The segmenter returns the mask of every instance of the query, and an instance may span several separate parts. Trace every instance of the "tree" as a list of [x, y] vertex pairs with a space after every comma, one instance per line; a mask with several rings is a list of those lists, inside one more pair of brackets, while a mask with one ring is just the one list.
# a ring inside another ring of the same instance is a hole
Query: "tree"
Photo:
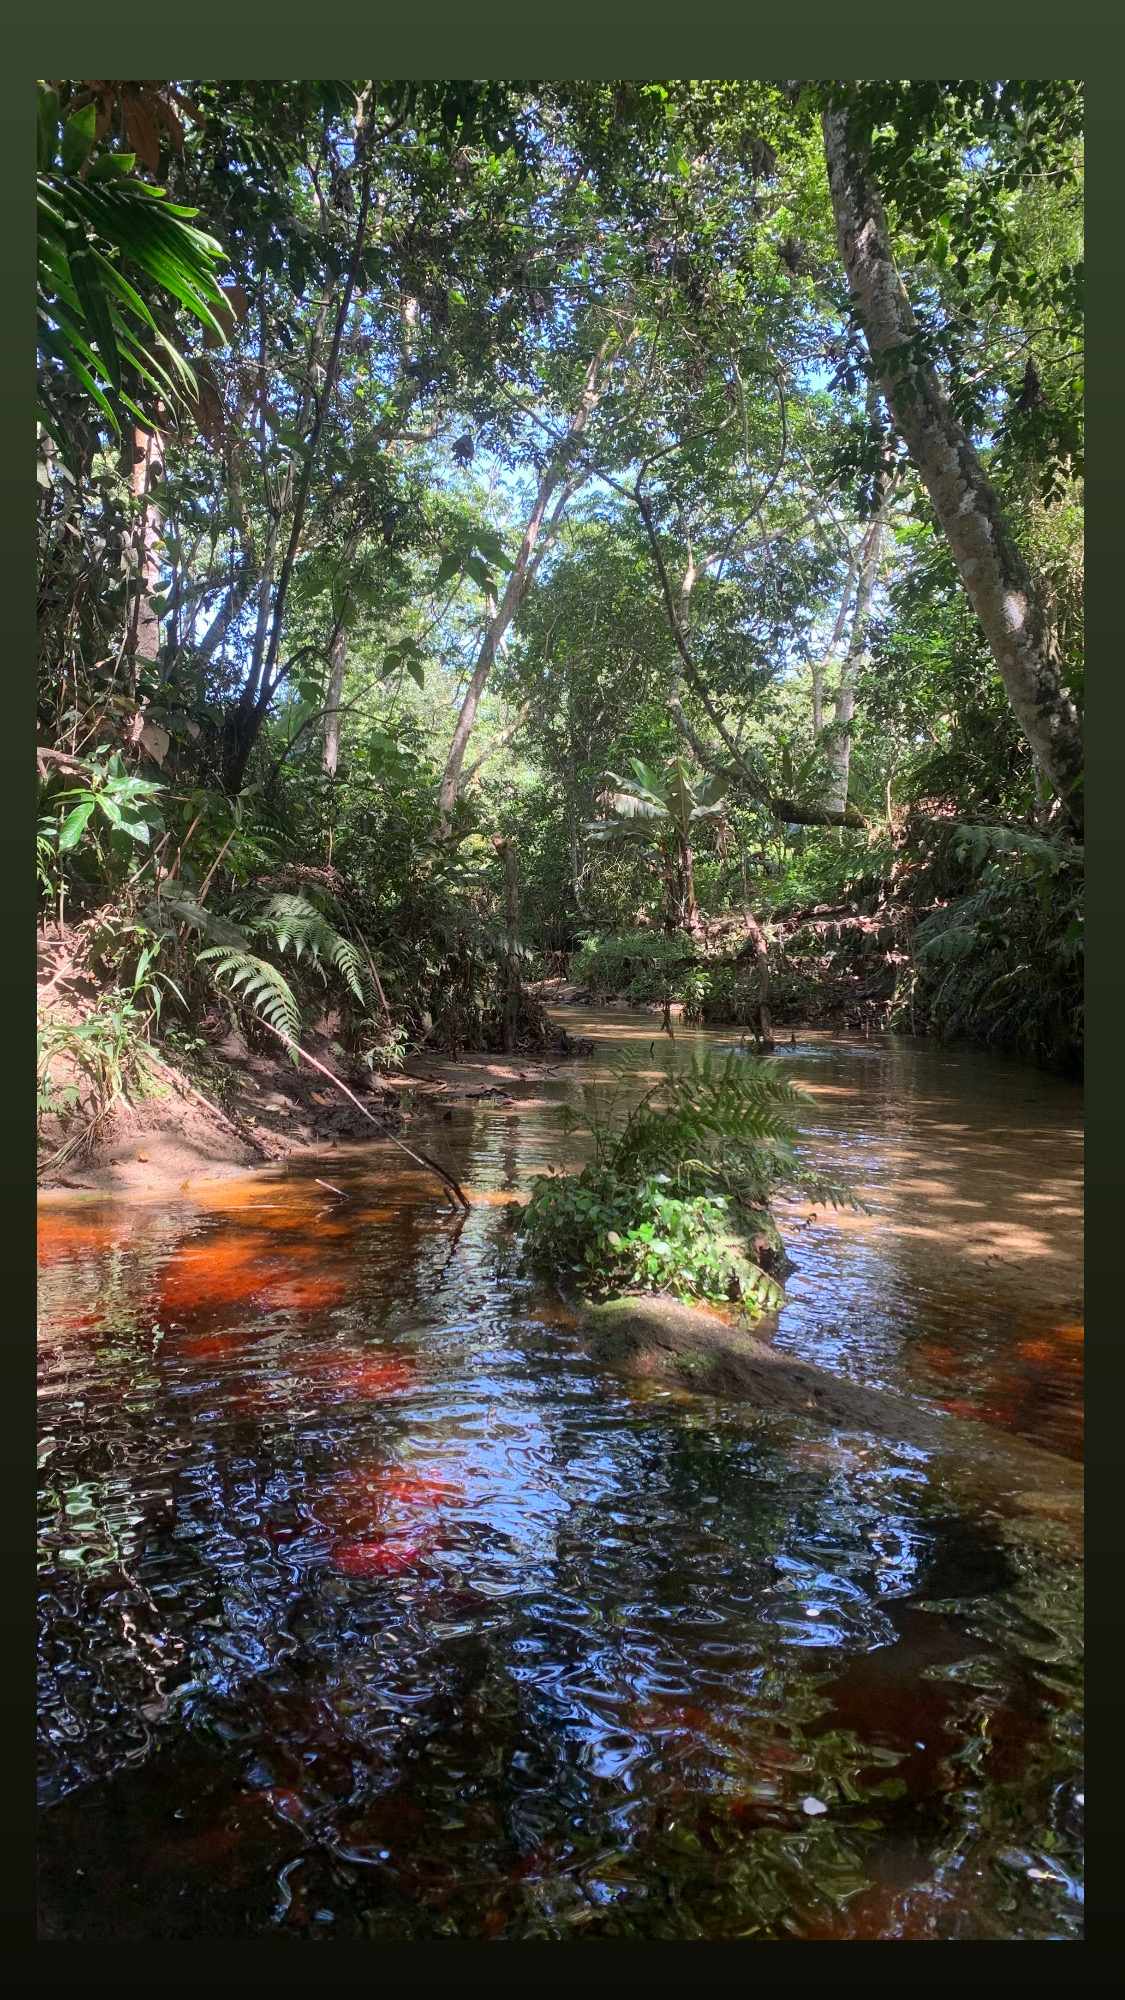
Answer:
[[822, 112], [825, 153], [841, 257], [876, 379], [893, 420], [926, 487], [1021, 729], [1079, 833], [1083, 823], [1083, 735], [1075, 704], [1063, 682], [1064, 666], [1057, 631], [1017, 544], [996, 491], [930, 360], [894, 257], [885, 207], [873, 173], [854, 94], [839, 95]]
[[601, 840], [624, 836], [659, 851], [663, 864], [666, 896], [665, 927], [670, 930], [679, 926], [690, 932], [697, 928], [699, 917], [694, 880], [694, 847], [697, 829], [705, 823], [721, 823], [727, 807], [721, 780], [713, 774], [694, 775], [684, 757], [671, 757], [661, 774], [638, 759], [632, 759], [632, 781], [608, 773], [609, 786], [598, 799], [613, 815], [613, 819], [594, 822], [587, 828], [588, 837]]

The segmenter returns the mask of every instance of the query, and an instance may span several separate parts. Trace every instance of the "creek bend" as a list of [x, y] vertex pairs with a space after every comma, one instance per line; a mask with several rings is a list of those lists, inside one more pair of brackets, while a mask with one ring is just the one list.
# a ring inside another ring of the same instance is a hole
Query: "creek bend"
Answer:
[[[669, 1049], [652, 1015], [566, 1010], [566, 1027], [596, 1040], [592, 1059], [525, 1067], [505, 1101], [418, 1102], [410, 1133], [455, 1170], [474, 1206], [459, 1224], [434, 1183], [380, 1141], [149, 1199], [51, 1197], [41, 1204], [41, 1935], [47, 1938], [512, 1939], [1077, 1939], [1081, 1934], [1080, 1618], [1073, 1511], [1042, 1490], [1021, 1514], [976, 1480], [934, 1482], [924, 1450], [600, 1373], [581, 1349], [573, 1312], [515, 1270], [499, 1211], [537, 1173], [584, 1157], [558, 1119], [624, 1052], [641, 1082]], [[782, 1201], [777, 1214], [794, 1265], [774, 1342], [843, 1375], [910, 1395], [1054, 1456], [1062, 1475], [1081, 1456], [1080, 1093], [1070, 1082], [973, 1051], [805, 1034], [779, 1057], [816, 1100], [803, 1119], [803, 1148], [864, 1193], [872, 1213], [841, 1216]], [[674, 1057], [735, 1042], [730, 1029], [676, 1033]]]

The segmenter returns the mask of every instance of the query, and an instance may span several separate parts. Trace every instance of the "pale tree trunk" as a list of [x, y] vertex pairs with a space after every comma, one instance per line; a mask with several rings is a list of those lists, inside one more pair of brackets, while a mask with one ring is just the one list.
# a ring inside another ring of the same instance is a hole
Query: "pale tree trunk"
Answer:
[[1064, 666], [1057, 631], [1017, 547], [998, 498], [933, 369], [913, 356], [917, 324], [895, 265], [883, 202], [861, 150], [849, 139], [847, 106], [825, 109], [822, 120], [828, 175], [842, 259], [882, 395], [928, 492], [1019, 725], [1079, 833], [1083, 830], [1083, 728], [1063, 679]]
[[819, 661], [811, 661], [813, 724], [814, 741], [819, 742], [824, 729], [823, 710], [823, 696], [826, 673], [834, 658], [843, 636], [862, 548], [857, 548], [851, 556], [834, 628], [828, 647]]
[[571, 445], [581, 433], [599, 399], [598, 374], [607, 349], [604, 345], [587, 368], [582, 396], [570, 420], [564, 442], [550, 460], [541, 477], [532, 513], [525, 529], [518, 554], [498, 609], [488, 620], [470, 683], [457, 720], [441, 784], [439, 806], [443, 819], [449, 819], [458, 795], [466, 746], [475, 721], [478, 706], [501, 643], [518, 612], [535, 569], [535, 551], [548, 507], [561, 486], [563, 490], [547, 527], [553, 532], [578, 482], [565, 481]]
[[[346, 613], [350, 586], [346, 584], [344, 602], [334, 630], [330, 648], [330, 666], [324, 723], [324, 769], [329, 776], [335, 776], [338, 762], [340, 727], [340, 712], [347, 657]], [[354, 559], [363, 532], [362, 524], [357, 524], [349, 533], [341, 554], [340, 570], [345, 570]]]
[[859, 565], [859, 577], [849, 646], [841, 667], [835, 702], [833, 723], [825, 739], [825, 749], [829, 772], [826, 804], [827, 810], [842, 813], [846, 810], [850, 769], [851, 729], [855, 708], [855, 688], [863, 653], [874, 588], [877, 582], [883, 547], [885, 483], [877, 511], [864, 538]]
[[681, 838], [678, 843], [683, 888], [681, 922], [681, 927], [690, 934], [699, 929], [699, 917], [694, 884], [694, 855], [691, 840]]
[[134, 685], [137, 663], [156, 664], [160, 647], [160, 620], [152, 605], [159, 577], [160, 563], [156, 551], [160, 542], [163, 524], [159, 506], [152, 496], [163, 472], [163, 445], [159, 436], [136, 429], [134, 435], [133, 491], [138, 503], [140, 550], [138, 569], [138, 593], [134, 603], [131, 642]]

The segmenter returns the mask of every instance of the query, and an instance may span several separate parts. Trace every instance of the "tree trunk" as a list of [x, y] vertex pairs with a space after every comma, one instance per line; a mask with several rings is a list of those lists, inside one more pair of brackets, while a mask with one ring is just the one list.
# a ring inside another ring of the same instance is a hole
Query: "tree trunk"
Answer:
[[574, 487], [564, 482], [572, 444], [581, 433], [601, 395], [596, 379], [607, 348], [603, 346], [587, 368], [583, 392], [567, 427], [565, 439], [544, 470], [539, 483], [535, 505], [524, 532], [519, 551], [497, 612], [489, 619], [453, 736], [441, 784], [439, 807], [443, 820], [450, 817], [460, 788], [461, 772], [468, 740], [498, 648], [517, 613], [534, 572], [533, 556], [548, 505], [560, 486], [565, 487], [550, 526], [555, 526]]
[[885, 480], [878, 509], [864, 538], [851, 634], [847, 653], [841, 667], [835, 702], [833, 723], [824, 743], [829, 772], [828, 792], [824, 803], [829, 811], [846, 813], [850, 770], [851, 730], [855, 706], [855, 687], [863, 652], [873, 593], [877, 580], [883, 550], [885, 490]]
[[152, 496], [163, 473], [163, 445], [159, 435], [136, 429], [134, 435], [133, 492], [139, 504], [140, 553], [130, 649], [133, 663], [133, 678], [135, 686], [137, 664], [142, 661], [153, 665], [158, 661], [160, 646], [160, 620], [152, 605], [159, 577], [160, 565], [156, 550], [161, 538], [162, 518], [159, 506]]
[[694, 886], [694, 858], [692, 845], [689, 839], [679, 839], [680, 864], [683, 882], [683, 891], [681, 924], [684, 930], [692, 934], [698, 927], [698, 914]]
[[[284, 672], [280, 662], [280, 650], [290, 584], [300, 549], [315, 460], [335, 390], [342, 343], [357, 280], [371, 204], [371, 167], [366, 161], [370, 101], [361, 122], [357, 121], [355, 162], [363, 161], [358, 212], [351, 255], [334, 322], [332, 341], [315, 403], [314, 422], [301, 456], [289, 533], [273, 597], [264, 654], [256, 641], [254, 669], [244, 689], [229, 737], [226, 779], [229, 791], [240, 792], [254, 744]], [[267, 552], [266, 580], [263, 584], [263, 605], [268, 605], [272, 566]], [[279, 544], [277, 516], [271, 525], [274, 555]], [[315, 335], [309, 366], [317, 347]]]
[[1000, 502], [934, 371], [916, 356], [917, 325], [894, 261], [883, 203], [862, 151], [848, 135], [848, 106], [826, 109], [822, 117], [825, 151], [841, 256], [882, 395], [930, 497], [1020, 727], [1080, 834], [1083, 823], [1084, 736], [1075, 706], [1061, 679], [1064, 667], [1058, 635], [1014, 540]]
[[503, 1047], [507, 1054], [515, 1054], [516, 1036], [521, 990], [521, 981], [518, 950], [518, 880], [515, 842], [509, 838], [494, 838], [494, 844], [504, 863], [505, 876], [506, 948], [506, 983], [503, 1022]]
[[758, 981], [758, 1039], [764, 1051], [771, 1051], [775, 1045], [772, 1030], [771, 989], [767, 942], [761, 928], [748, 909], [745, 913], [746, 926], [749, 936], [749, 950], [754, 958]]
[[[345, 620], [349, 587], [345, 581], [345, 599], [334, 630], [330, 648], [330, 666], [324, 723], [325, 744], [324, 751], [324, 769], [328, 775], [334, 777], [337, 769], [340, 731], [340, 710], [347, 657], [347, 636]], [[357, 524], [349, 533], [341, 553], [340, 570], [345, 570], [354, 559], [362, 536], [362, 524]]]
[[833, 633], [823, 657], [818, 661], [811, 661], [813, 724], [814, 741], [819, 742], [824, 729], [823, 710], [823, 695], [825, 676], [843, 636], [854, 583], [862, 549], [857, 547], [850, 559]]

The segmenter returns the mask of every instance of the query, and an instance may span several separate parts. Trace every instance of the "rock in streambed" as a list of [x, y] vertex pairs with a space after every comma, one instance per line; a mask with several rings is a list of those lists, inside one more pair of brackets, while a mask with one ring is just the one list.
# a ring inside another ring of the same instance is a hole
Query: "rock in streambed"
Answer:
[[858, 1384], [775, 1349], [710, 1312], [661, 1296], [625, 1297], [585, 1308], [579, 1324], [592, 1360], [636, 1377], [666, 1380], [701, 1392], [753, 1402], [758, 1408], [819, 1416], [838, 1428], [870, 1432], [924, 1447], [937, 1444], [944, 1433], [943, 1419], [902, 1397]]

